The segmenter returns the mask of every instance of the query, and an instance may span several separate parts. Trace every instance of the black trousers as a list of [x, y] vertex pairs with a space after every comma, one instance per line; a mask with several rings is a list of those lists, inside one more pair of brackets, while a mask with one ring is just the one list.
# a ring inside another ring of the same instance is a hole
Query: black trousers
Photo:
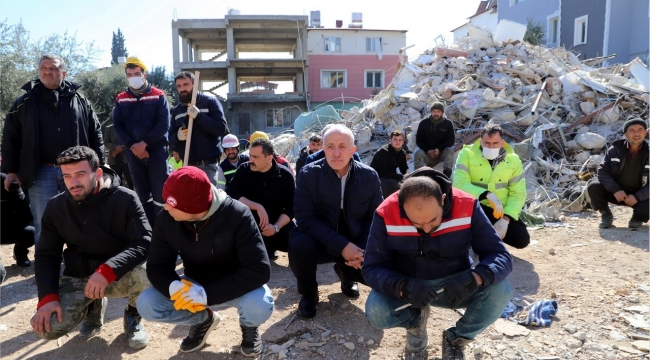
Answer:
[[[511, 219], [509, 223], [508, 229], [504, 238], [503, 237], [503, 242], [518, 249], [522, 249], [529, 245], [530, 241], [530, 236], [526, 228], [526, 226], [521, 220], [517, 220]], [[493, 215], [493, 209], [487, 205], [481, 204], [481, 207], [491, 223], [494, 224], [500, 219], [496, 219]]]
[[287, 225], [283, 226], [277, 234], [268, 237], [262, 236], [269, 257], [271, 257], [275, 251], [280, 251], [287, 252], [289, 248], [288, 240], [290, 232], [295, 228], [295, 223], [291, 220]]
[[1, 244], [15, 244], [13, 251], [16, 258], [18, 259], [26, 257], [29, 251], [28, 248], [34, 246], [35, 230], [33, 226], [28, 226], [16, 228], [16, 227], [9, 224], [3, 224], [1, 236]]
[[380, 182], [382, 191], [383, 198], [385, 199], [391, 195], [399, 189], [399, 184], [397, 180], [389, 178], [380, 178]]
[[121, 181], [121, 185], [132, 190], [133, 190], [133, 183], [131, 177], [129, 168], [127, 163], [122, 153], [119, 153], [115, 158], [115, 164], [111, 168], [116, 171], [116, 172], [120, 177]]
[[[603, 185], [596, 180], [592, 180], [587, 186], [587, 190], [591, 201], [591, 205], [594, 210], [609, 212], [608, 202], [616, 205], [629, 206], [623, 202], [617, 201], [613, 193], [606, 190]], [[639, 201], [633, 207], [633, 218], [634, 218], [643, 222], [648, 222], [650, 215], [650, 203], [648, 199], [643, 201]]]
[[318, 292], [318, 284], [316, 278], [317, 264], [334, 263], [341, 264], [347, 278], [360, 283], [365, 284], [365, 280], [361, 274], [361, 270], [345, 265], [345, 259], [339, 254], [335, 256], [327, 253], [325, 248], [316, 238], [304, 233], [300, 233], [292, 237], [289, 248], [289, 264], [292, 271], [297, 280], [298, 293], [304, 295]]

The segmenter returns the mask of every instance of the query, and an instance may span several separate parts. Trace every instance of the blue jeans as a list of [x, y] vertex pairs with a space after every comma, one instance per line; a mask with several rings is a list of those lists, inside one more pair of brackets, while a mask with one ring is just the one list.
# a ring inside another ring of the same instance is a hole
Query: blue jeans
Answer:
[[34, 236], [35, 249], [38, 245], [40, 237], [41, 229], [41, 219], [49, 199], [66, 190], [65, 184], [63, 182], [62, 175], [60, 167], [56, 167], [44, 165], [40, 165], [38, 171], [35, 181], [28, 189], [28, 194], [30, 202], [30, 206], [34, 221], [35, 232]]
[[163, 208], [164, 204], [162, 197], [162, 192], [164, 184], [169, 174], [169, 169], [167, 165], [167, 146], [158, 146], [153, 148], [146, 147], [150, 157], [146, 159], [139, 159], [129, 150], [125, 152], [126, 158], [132, 178], [135, 191], [143, 207], [148, 220], [153, 229], [156, 217]]
[[[184, 325], [196, 325], [208, 319], [208, 311], [202, 311], [195, 313], [185, 310], [176, 310], [174, 307], [174, 302], [153, 287], [150, 287], [141, 293], [137, 301], [137, 307], [139, 313], [145, 320], [166, 323]], [[240, 324], [247, 327], [256, 327], [260, 325], [270, 318], [274, 308], [274, 300], [271, 292], [266, 284], [242, 296], [223, 303], [210, 306], [212, 310], [217, 311], [225, 309], [229, 307], [236, 307], [240, 318]]]
[[[479, 288], [470, 298], [462, 302], [459, 307], [466, 308], [465, 314], [456, 322], [456, 326], [448, 329], [447, 333], [451, 341], [460, 337], [471, 340], [498, 319], [509, 302], [512, 295], [510, 285], [506, 279], [498, 283], [488, 286]], [[408, 303], [393, 296], [387, 296], [373, 289], [366, 300], [366, 317], [375, 328], [384, 329], [398, 327], [411, 328], [419, 321], [420, 310], [410, 307], [397, 311], [393, 310]], [[421, 280], [436, 289], [444, 288], [447, 282], [458, 274], [454, 274], [443, 278], [431, 280]], [[444, 293], [440, 293], [438, 298], [429, 304], [434, 307], [452, 308]]]

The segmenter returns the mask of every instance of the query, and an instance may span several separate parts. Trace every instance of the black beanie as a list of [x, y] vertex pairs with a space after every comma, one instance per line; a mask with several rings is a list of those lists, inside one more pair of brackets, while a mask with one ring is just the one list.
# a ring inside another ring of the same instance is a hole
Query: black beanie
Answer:
[[437, 110], [435, 109], [439, 110], [444, 113], [444, 106], [441, 102], [437, 101], [431, 105], [431, 107], [430, 111]]
[[641, 125], [646, 131], [648, 128], [647, 122], [640, 118], [634, 118], [629, 120], [627, 120], [624, 124], [623, 129], [624, 134], [626, 132], [629, 126], [636, 125]]

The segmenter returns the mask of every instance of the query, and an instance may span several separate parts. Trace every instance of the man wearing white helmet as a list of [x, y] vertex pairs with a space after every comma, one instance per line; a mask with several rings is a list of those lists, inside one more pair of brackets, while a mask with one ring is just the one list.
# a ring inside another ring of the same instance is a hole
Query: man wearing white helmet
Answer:
[[239, 140], [234, 134], [228, 134], [223, 138], [222, 145], [226, 158], [220, 164], [220, 173], [222, 173], [225, 178], [225, 184], [218, 184], [225, 187], [230, 183], [239, 165], [249, 161], [249, 155], [239, 153]]

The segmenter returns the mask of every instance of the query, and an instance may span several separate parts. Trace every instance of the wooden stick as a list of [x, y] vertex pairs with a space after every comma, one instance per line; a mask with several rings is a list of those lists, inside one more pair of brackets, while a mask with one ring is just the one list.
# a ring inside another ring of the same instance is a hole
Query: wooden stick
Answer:
[[[186, 142], [183, 162], [183, 166], [189, 166], [189, 158], [191, 139], [192, 138], [193, 124], [194, 119], [188, 116], [189, 118], [188, 126], [188, 130]], [[191, 105], [195, 107], [198, 88], [200, 85], [199, 79], [200, 75], [200, 71], [195, 71], [195, 75], [194, 79], [192, 96], [191, 101]]]

